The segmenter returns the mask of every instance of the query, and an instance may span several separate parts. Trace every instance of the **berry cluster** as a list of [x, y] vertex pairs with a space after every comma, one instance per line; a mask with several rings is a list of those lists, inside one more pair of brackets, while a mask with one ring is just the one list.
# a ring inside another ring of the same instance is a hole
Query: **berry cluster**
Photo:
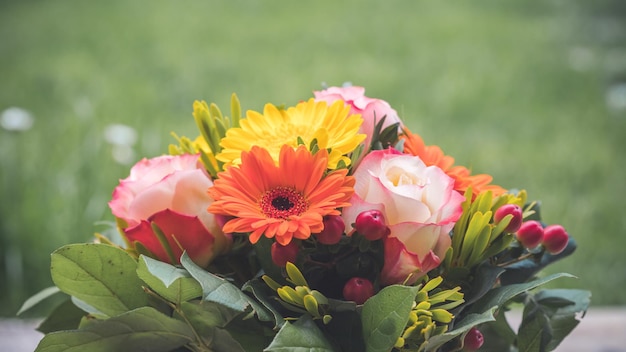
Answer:
[[546, 251], [552, 254], [559, 254], [565, 249], [569, 240], [569, 236], [565, 229], [560, 225], [551, 225], [544, 227], [539, 221], [533, 220], [523, 221], [522, 209], [518, 205], [512, 204], [506, 204], [499, 208], [494, 215], [494, 220], [497, 224], [508, 215], [512, 216], [510, 221], [505, 231], [511, 233], [515, 233], [517, 239], [523, 247], [533, 249], [540, 245], [544, 247]]

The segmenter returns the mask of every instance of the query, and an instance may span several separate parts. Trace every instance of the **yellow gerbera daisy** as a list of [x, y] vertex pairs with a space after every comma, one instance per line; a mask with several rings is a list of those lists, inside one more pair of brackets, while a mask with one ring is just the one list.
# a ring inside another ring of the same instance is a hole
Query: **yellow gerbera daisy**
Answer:
[[367, 136], [358, 133], [359, 128], [363, 121], [360, 115], [349, 115], [350, 106], [341, 101], [337, 101], [328, 107], [327, 102], [316, 102], [312, 99], [282, 111], [272, 104], [265, 104], [263, 114], [253, 111], [248, 111], [245, 119], [240, 120], [240, 127], [229, 129], [220, 144], [223, 148], [216, 158], [225, 163], [225, 169], [230, 165], [239, 165], [241, 161], [241, 152], [250, 151], [252, 146], [256, 145], [268, 150], [273, 160], [277, 162], [282, 145], [288, 145], [294, 148], [298, 145], [298, 136], [302, 139], [307, 147], [316, 138], [319, 149], [329, 149], [328, 168], [335, 169], [341, 159], [346, 165], [350, 165], [350, 160], [346, 155], [353, 151]]
[[347, 169], [341, 169], [325, 174], [328, 157], [327, 150], [321, 150], [314, 155], [302, 145], [295, 149], [285, 144], [279, 153], [279, 161], [277, 165], [268, 151], [255, 145], [250, 152], [242, 152], [242, 164], [238, 167], [231, 167], [220, 173], [208, 193], [216, 200], [208, 208], [208, 212], [235, 217], [222, 226], [225, 233], [250, 233], [249, 237], [250, 243], [256, 243], [262, 235], [273, 238], [282, 245], [288, 245], [293, 238], [306, 239], [313, 233], [319, 233], [324, 229], [323, 217], [327, 215], [340, 215], [338, 208], [349, 206], [348, 202], [354, 191], [354, 178], [347, 175]]

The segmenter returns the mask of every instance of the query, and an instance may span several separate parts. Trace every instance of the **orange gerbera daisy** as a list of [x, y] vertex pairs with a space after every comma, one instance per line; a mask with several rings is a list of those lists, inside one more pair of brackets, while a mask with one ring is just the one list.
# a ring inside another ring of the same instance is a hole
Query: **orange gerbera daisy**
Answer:
[[487, 174], [483, 174], [471, 175], [470, 170], [462, 166], [453, 166], [454, 162], [454, 158], [444, 154], [441, 148], [435, 145], [426, 146], [422, 138], [405, 128], [403, 137], [404, 141], [404, 151], [405, 153], [417, 156], [428, 166], [436, 166], [440, 168], [449, 176], [455, 180], [455, 190], [464, 193], [470, 186], [472, 190], [473, 199], [479, 194], [486, 191], [491, 190], [494, 196], [499, 196], [507, 191], [499, 186], [490, 184], [493, 178]]
[[278, 166], [267, 150], [257, 146], [252, 147], [249, 152], [242, 152], [240, 167], [233, 166], [220, 173], [208, 193], [216, 200], [207, 209], [212, 213], [233, 216], [223, 227], [224, 233], [250, 233], [249, 237], [250, 243], [256, 243], [262, 235], [274, 239], [283, 246], [289, 244], [292, 238], [307, 239], [312, 234], [323, 231], [323, 217], [327, 215], [340, 215], [338, 208], [349, 206], [348, 202], [354, 191], [354, 178], [347, 175], [348, 169], [341, 169], [326, 174], [328, 162], [328, 152], [323, 149], [312, 155], [304, 146], [300, 146], [296, 149], [284, 144], [280, 151]]

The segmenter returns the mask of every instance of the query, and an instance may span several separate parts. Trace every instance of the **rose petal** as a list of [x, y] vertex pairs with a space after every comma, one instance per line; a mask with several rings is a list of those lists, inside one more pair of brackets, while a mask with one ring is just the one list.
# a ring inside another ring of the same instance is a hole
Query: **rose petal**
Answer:
[[152, 230], [150, 223], [154, 222], [164, 234], [176, 259], [181, 257], [183, 250], [186, 250], [191, 259], [197, 264], [202, 267], [206, 267], [209, 263], [213, 256], [213, 250], [214, 236], [208, 232], [200, 220], [195, 216], [190, 216], [178, 213], [169, 209], [166, 209], [151, 216], [147, 221], [142, 221], [139, 225], [125, 231], [127, 238], [132, 242], [139, 242], [156, 255], [158, 259], [166, 262], [170, 262], [169, 258], [158, 239]]
[[385, 262], [381, 274], [381, 282], [385, 285], [405, 283], [410, 285], [414, 283], [422, 276], [440, 264], [440, 259], [431, 250], [422, 260], [414, 253], [408, 251], [404, 245], [399, 239], [392, 237], [388, 237], [384, 243], [384, 252]]

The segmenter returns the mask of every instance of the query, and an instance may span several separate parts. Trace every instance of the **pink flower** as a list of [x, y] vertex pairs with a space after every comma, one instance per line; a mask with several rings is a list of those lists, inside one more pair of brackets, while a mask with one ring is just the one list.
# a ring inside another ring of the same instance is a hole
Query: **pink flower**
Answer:
[[364, 96], [365, 88], [356, 86], [351, 86], [347, 87], [331, 87], [321, 91], [314, 91], [316, 101], [325, 101], [330, 104], [337, 100], [342, 100], [347, 104], [351, 106], [350, 114], [360, 114], [364, 120], [359, 132], [367, 135], [365, 142], [366, 151], [370, 149], [374, 128], [377, 123], [385, 116], [387, 116], [383, 125], [383, 129], [395, 123], [400, 123], [400, 128], [402, 125], [401, 121], [397, 113], [386, 101], [378, 99], [371, 98]]
[[187, 155], [171, 156], [167, 155], [140, 161], [132, 167], [129, 177], [123, 179], [115, 189], [109, 205], [114, 215], [125, 223], [123, 230], [127, 238], [132, 245], [139, 243], [151, 252], [160, 260], [170, 262], [169, 257], [153, 231], [151, 224], [156, 224], [165, 235], [174, 255], [178, 260], [184, 248], [196, 264], [206, 267], [216, 255], [227, 249], [231, 240], [224, 235], [215, 216], [207, 211], [207, 207], [213, 202], [207, 191], [213, 183], [199, 162], [197, 155]]
[[437, 166], [426, 166], [419, 157], [404, 154], [392, 149], [374, 151], [366, 155], [353, 174], [356, 180], [355, 193], [349, 202], [353, 205], [343, 210], [345, 224], [353, 224], [357, 216], [363, 211], [376, 210], [382, 212], [390, 230], [389, 236], [384, 239], [385, 262], [381, 275], [381, 283], [386, 284], [401, 283], [408, 279], [407, 283], [414, 283], [417, 279], [438, 266], [451, 244], [449, 233], [461, 215], [464, 197], [454, 190], [454, 180], [448, 176]]

